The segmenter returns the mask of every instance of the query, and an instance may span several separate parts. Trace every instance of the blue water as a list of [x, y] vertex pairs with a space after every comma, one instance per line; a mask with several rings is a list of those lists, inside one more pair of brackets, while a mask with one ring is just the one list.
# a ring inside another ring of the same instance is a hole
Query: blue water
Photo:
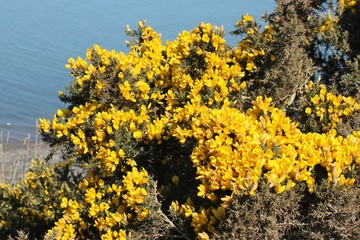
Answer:
[[[108, 0], [50, 0], [0, 0], [1, 5], [0, 10], [0, 131], [5, 135], [9, 131], [12, 139], [21, 141], [26, 137], [34, 138], [36, 132], [35, 123], [38, 117], [51, 118], [58, 108], [65, 107], [57, 98], [58, 91], [63, 89], [72, 79], [64, 65], [69, 57], [84, 56], [86, 49], [96, 43], [107, 49], [113, 49], [126, 52], [127, 48], [124, 42], [128, 39], [124, 32], [126, 23], [135, 29], [138, 21], [142, 19], [147, 19], [147, 23], [162, 35], [163, 40], [173, 40], [181, 30], [190, 30], [197, 26], [201, 21], [224, 27], [227, 33], [235, 28], [233, 26], [242, 14], [249, 13], [258, 19], [266, 11], [271, 11], [275, 5], [273, 0], [226, 0], [222, 1], [208, 0]], [[238, 39], [228, 34], [226, 38], [229, 43], [235, 45]]]

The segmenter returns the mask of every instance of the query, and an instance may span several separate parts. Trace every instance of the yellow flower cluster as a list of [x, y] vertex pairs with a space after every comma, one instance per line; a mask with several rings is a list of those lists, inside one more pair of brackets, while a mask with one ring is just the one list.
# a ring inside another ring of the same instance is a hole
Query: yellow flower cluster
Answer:
[[335, 30], [334, 26], [338, 23], [339, 19], [337, 16], [334, 20], [333, 17], [330, 13], [328, 13], [322, 24], [320, 28], [320, 32], [321, 34], [325, 34], [331, 31], [334, 32]]
[[[111, 186], [107, 186], [104, 181], [96, 176], [89, 179], [83, 179], [78, 185], [79, 192], [84, 198], [80, 200], [74, 200], [63, 197], [60, 205], [63, 210], [62, 217], [55, 223], [55, 227], [48, 231], [47, 236], [52, 236], [56, 235], [56, 239], [73, 239], [87, 236], [93, 238], [99, 237], [102, 239], [126, 239], [126, 232], [123, 228], [130, 220], [134, 218], [138, 221], [144, 220], [150, 212], [142, 206], [147, 196], [147, 190], [143, 187], [148, 183], [147, 172], [143, 169], [139, 172], [135, 166], [131, 171], [127, 171], [122, 180], [112, 184]], [[92, 233], [88, 233], [87, 229], [96, 227], [98, 234]]]
[[[336, 95], [330, 92], [328, 92], [326, 86], [320, 83], [319, 88], [319, 92], [312, 96], [310, 100], [311, 105], [305, 109], [306, 114], [313, 120], [311, 124], [318, 124], [323, 132], [327, 132], [332, 129], [337, 129], [338, 124], [342, 122], [343, 118], [349, 117], [353, 112], [360, 110], [360, 104], [356, 102], [354, 98], [350, 97], [345, 97], [341, 95]], [[307, 92], [311, 92], [315, 83], [311, 82], [307, 86]]]
[[[126, 55], [105, 50], [96, 45], [87, 51], [87, 61], [80, 58], [76, 60], [70, 59], [67, 67], [71, 68], [73, 74], [76, 78], [77, 90], [86, 95], [90, 93], [93, 99], [100, 98], [111, 91], [119, 97], [119, 102], [110, 102], [115, 106], [127, 106], [120, 110], [115, 107], [108, 108], [95, 101], [76, 107], [70, 111], [59, 110], [52, 123], [44, 119], [40, 120], [40, 127], [45, 134], [51, 130], [56, 132], [58, 138], [70, 135], [72, 142], [79, 147], [80, 152], [87, 153], [88, 151], [85, 141], [84, 130], [70, 131], [83, 123], [97, 111], [103, 110], [103, 114], [97, 113], [95, 123], [95, 136], [90, 137], [92, 141], [102, 142], [107, 134], [118, 130], [120, 122], [131, 123], [129, 127], [135, 138], [141, 138], [143, 133], [136, 125], [140, 125], [144, 122], [149, 122], [149, 115], [157, 115], [156, 111], [149, 112], [149, 109], [158, 109], [165, 105], [168, 112], [179, 106], [183, 106], [184, 102], [191, 102], [197, 104], [203, 104], [213, 107], [221, 106], [224, 102], [228, 102], [229, 94], [235, 94], [246, 87], [246, 82], [240, 82], [240, 78], [243, 74], [240, 62], [245, 62], [246, 69], [250, 71], [256, 67], [253, 61], [254, 57], [264, 52], [252, 51], [229, 51], [225, 49], [225, 40], [218, 33], [217, 28], [212, 29], [211, 25], [202, 23], [199, 27], [190, 32], [183, 31], [174, 42], [167, 42], [166, 46], [162, 45], [160, 36], [149, 27], [141, 28], [143, 42], [140, 46], [135, 45], [131, 47], [131, 51]], [[153, 119], [153, 126], [147, 126], [148, 132], [156, 132], [154, 137], [151, 133], [149, 139], [157, 138], [156, 133], [158, 129], [166, 119]], [[106, 82], [107, 71], [101, 70], [104, 66], [108, 68], [113, 67], [112, 71], [117, 73], [115, 82]], [[195, 69], [199, 75], [182, 65], [188, 61], [200, 65]], [[131, 118], [138, 112], [138, 120], [131, 122]], [[113, 125], [107, 125], [113, 120]]]
[[258, 41], [263, 42], [273, 42], [273, 36], [276, 32], [269, 26], [265, 26], [263, 32], [260, 32], [260, 27], [257, 23], [252, 16], [247, 14], [242, 16], [242, 20], [236, 23], [237, 30], [234, 31], [235, 34], [246, 34], [245, 38], [241, 41], [238, 42], [238, 47], [236, 50], [238, 56], [240, 56], [240, 62], [242, 62], [242, 67], [250, 73], [257, 69], [256, 64], [256, 60], [261, 59], [265, 54], [264, 49], [259, 49], [254, 47], [254, 43]]
[[[191, 220], [191, 224], [200, 239], [205, 239], [215, 232], [217, 223], [225, 218], [226, 208], [234, 196], [244, 193], [254, 194], [262, 179], [278, 193], [294, 187], [296, 183], [305, 182], [311, 192], [315, 182], [313, 174], [315, 166], [322, 166], [327, 170], [329, 183], [352, 186], [354, 179], [347, 177], [348, 170], [359, 163], [359, 133], [354, 133], [344, 138], [337, 135], [335, 129], [326, 134], [302, 133], [292, 121], [280, 110], [272, 106], [269, 98], [258, 97], [251, 109], [244, 113], [235, 108], [235, 102], [247, 84], [242, 79], [245, 74], [256, 70], [256, 57], [264, 55], [264, 51], [252, 49], [249, 41], [242, 41], [237, 48], [231, 49], [226, 46], [220, 29], [203, 23], [191, 31], [184, 31], [174, 40], [163, 45], [159, 34], [140, 21], [138, 31], [127, 29], [139, 38], [131, 46], [128, 54], [103, 49], [97, 45], [87, 51], [86, 59], [69, 59], [69, 67], [75, 80], [69, 87], [70, 96], [61, 93], [61, 98], [73, 103], [67, 110], [59, 110], [52, 121], [42, 119], [39, 124], [42, 134], [67, 151], [74, 151], [68, 161], [82, 168], [82, 179], [75, 190], [74, 198], [63, 197], [61, 204], [62, 215], [48, 235], [57, 234], [58, 239], [85, 237], [92, 239], [124, 239], [129, 233], [125, 227], [126, 223], [143, 221], [152, 212], [146, 206], [150, 173], [137, 166], [141, 146], [152, 143], [162, 144], [171, 138], [181, 143], [191, 140], [195, 142], [191, 157], [191, 163], [196, 170], [196, 186], [192, 186], [198, 195], [188, 199], [185, 203], [174, 201], [171, 207], [181, 215]], [[336, 108], [338, 117], [345, 116], [359, 107], [351, 99], [345, 98], [341, 100], [322, 89], [317, 102], [332, 101], [334, 111], [338, 100], [342, 108]], [[180, 185], [181, 179], [172, 175], [174, 184]], [[252, 19], [247, 15], [241, 22], [248, 24]], [[322, 104], [318, 110], [315, 105], [311, 112], [322, 111]]]
[[341, 6], [347, 8], [351, 9], [351, 12], [355, 14], [356, 13], [356, 9], [355, 9], [357, 4], [357, 0], [340, 0], [339, 2]]
[[0, 221], [1, 234], [5, 234], [7, 230], [14, 231], [14, 226], [16, 226], [20, 229], [30, 228], [39, 231], [46, 231], [51, 226], [58, 217], [59, 206], [59, 199], [70, 192], [70, 188], [66, 184], [55, 181], [55, 174], [54, 167], [50, 167], [44, 160], [35, 159], [27, 172], [24, 180], [22, 184], [17, 184], [11, 188], [9, 185], [1, 184], [0, 189], [1, 202]]
[[[72, 96], [77, 98], [78, 103], [68, 109], [58, 110], [52, 121], [40, 119], [40, 128], [43, 135], [53, 136], [54, 141], [70, 145], [78, 156], [76, 164], [85, 169], [87, 175], [79, 185], [78, 190], [79, 199], [70, 199], [64, 198], [62, 204], [63, 216], [48, 234], [57, 234], [58, 239], [81, 235], [95, 227], [99, 235], [86, 233], [91, 237], [100, 236], [105, 239], [124, 234], [122, 226], [130, 220], [143, 221], [151, 212], [143, 206], [147, 196], [147, 171], [136, 168], [136, 162], [131, 159], [134, 155], [131, 146], [140, 141], [155, 141], [159, 143], [179, 134], [177, 126], [189, 121], [199, 105], [208, 108], [227, 107], [247, 84], [240, 79], [244, 75], [243, 68], [249, 71], [256, 69], [254, 58], [263, 52], [226, 48], [221, 29], [204, 23], [191, 31], [184, 31], [174, 40], [163, 45], [159, 34], [140, 22], [137, 34], [139, 41], [131, 45], [128, 54], [103, 49], [97, 45], [87, 51], [86, 59], [70, 59], [66, 67], [70, 68], [75, 80], [69, 89]], [[183, 143], [189, 135], [184, 134], [178, 139]], [[115, 176], [116, 181], [105, 180]], [[67, 97], [62, 93], [61, 98]], [[82, 97], [84, 101], [78, 100]]]
[[[267, 25], [268, 26], [264, 26], [263, 37], [264, 41], [267, 42], [275, 42], [275, 40], [273, 36], [275, 35], [275, 31], [271, 26]], [[273, 61], [276, 59], [272, 60]]]
[[[58, 202], [53, 200], [66, 194], [70, 190], [66, 184], [58, 183], [54, 181], [55, 172], [53, 167], [48, 167], [46, 163], [42, 160], [33, 160], [32, 163], [33, 168], [30, 168], [26, 174], [23, 183], [23, 188], [27, 191], [31, 191], [35, 197], [38, 193], [41, 197], [41, 210], [43, 217], [51, 221], [55, 219], [55, 215], [54, 211], [56, 210]], [[39, 199], [33, 199], [32, 201], [35, 205], [40, 204]], [[56, 195], [52, 192], [55, 187], [57, 190]], [[29, 215], [35, 215], [32, 211]], [[37, 167], [39, 170], [32, 169]]]
[[265, 180], [269, 187], [280, 193], [295, 186], [298, 182], [306, 182], [309, 191], [313, 191], [315, 180], [313, 176], [314, 166], [319, 165], [325, 168], [328, 174], [328, 181], [336, 185], [342, 185], [353, 186], [355, 179], [346, 177], [347, 172], [360, 162], [358, 150], [360, 146], [359, 131], [344, 138], [336, 135], [336, 131], [332, 130], [327, 134], [310, 133], [304, 134], [298, 129], [296, 123], [292, 122], [282, 111], [270, 105], [272, 99], [258, 97], [253, 106], [247, 113], [242, 113], [233, 108], [209, 109], [205, 107], [197, 108], [191, 119], [191, 125], [187, 128], [177, 128], [174, 136], [180, 140], [185, 137], [196, 139], [198, 143], [191, 156], [192, 161], [197, 170], [197, 178], [200, 182], [198, 189], [198, 197], [208, 199], [213, 205], [207, 209], [194, 205], [192, 199], [183, 204], [174, 202], [172, 207], [184, 216], [190, 218], [196, 232], [213, 232], [218, 220], [224, 217], [222, 207], [226, 207], [235, 195], [245, 192], [254, 194], [261, 179]]
[[244, 16], [243, 14], [241, 21], [237, 21], [236, 26], [241, 27], [248, 27], [246, 34], [251, 35], [255, 33], [255, 32], [259, 30], [257, 29], [252, 28], [254, 21], [253, 17], [251, 15], [245, 14]]
[[[202, 24], [191, 32], [183, 31], [175, 41], [162, 45], [160, 35], [141, 23], [140, 27], [142, 43], [138, 45], [132, 45], [128, 54], [105, 50], [96, 45], [86, 53], [87, 59], [70, 59], [67, 67], [72, 69], [72, 73], [76, 79], [76, 87], [78, 95], [92, 96], [93, 101], [80, 104], [68, 110], [59, 110], [52, 121], [40, 119], [40, 128], [44, 134], [56, 134], [57, 138], [64, 141], [68, 139], [76, 148], [78, 154], [90, 154], [102, 162], [106, 173], [110, 174], [115, 170], [121, 156], [114, 140], [116, 132], [123, 131], [130, 134], [129, 138], [139, 139], [146, 138], [150, 141], [154, 139], [160, 141], [170, 136], [170, 119], [174, 117], [175, 123], [183, 120], [187, 111], [191, 112], [193, 107], [197, 105], [205, 105], [213, 108], [230, 104], [229, 98], [233, 98], [240, 91], [246, 87], [246, 83], [239, 80], [244, 75], [240, 62], [244, 62], [248, 71], [256, 68], [253, 60], [256, 55], [263, 54], [256, 51], [225, 50], [225, 41], [219, 33], [218, 28], [214, 28], [209, 24]], [[108, 94], [115, 100], [107, 104], [94, 100], [103, 98]], [[199, 65], [194, 67], [198, 74], [184, 66], [188, 61]], [[116, 72], [115, 79], [109, 82], [108, 72]]]

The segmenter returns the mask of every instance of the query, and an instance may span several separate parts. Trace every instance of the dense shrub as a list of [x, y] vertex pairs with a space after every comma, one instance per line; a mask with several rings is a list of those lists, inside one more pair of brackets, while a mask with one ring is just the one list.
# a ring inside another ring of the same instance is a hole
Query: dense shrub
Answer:
[[[277, 1], [278, 6], [271, 15], [264, 16], [268, 25], [263, 28], [249, 15], [244, 15], [236, 25], [234, 33], [245, 35], [236, 48], [225, 44], [223, 29], [202, 23], [191, 31], [184, 31], [173, 41], [163, 43], [158, 33], [141, 21], [136, 31], [127, 27], [129, 53], [109, 51], [96, 45], [86, 51], [86, 58], [69, 59], [67, 66], [75, 80], [67, 87], [67, 93], [59, 92], [59, 98], [69, 106], [65, 109], [59, 109], [52, 120], [40, 119], [40, 129], [44, 140], [49, 143], [53, 151], [62, 153], [63, 162], [50, 166], [42, 160], [35, 161], [22, 184], [13, 188], [3, 185], [1, 191], [0, 231], [2, 235], [16, 235], [17, 230], [25, 230], [31, 238], [64, 239], [227, 239], [358, 238], [357, 228], [359, 221], [358, 166], [360, 162], [360, 132], [355, 123], [359, 113], [357, 55], [349, 49], [355, 46], [342, 21], [352, 14], [356, 16], [357, 1]], [[348, 49], [339, 44], [340, 40], [348, 43]]]
[[49, 167], [43, 160], [36, 159], [32, 161], [32, 165], [27, 171], [24, 182], [13, 187], [2, 184], [0, 191], [0, 205], [1, 209], [0, 222], [0, 236], [4, 237], [8, 235], [15, 235], [18, 230], [23, 230], [30, 239], [41, 236], [50, 228], [53, 227], [55, 221], [62, 216], [62, 210], [60, 207], [61, 198], [65, 196], [71, 196], [71, 187], [64, 181], [59, 181], [59, 176], [54, 166]]

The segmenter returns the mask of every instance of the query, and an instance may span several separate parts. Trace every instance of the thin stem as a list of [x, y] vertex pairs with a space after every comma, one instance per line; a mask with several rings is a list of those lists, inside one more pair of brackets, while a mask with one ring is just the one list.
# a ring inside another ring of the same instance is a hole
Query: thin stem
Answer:
[[35, 150], [34, 157], [38, 156], [37, 155], [37, 151], [38, 141], [38, 120], [36, 117], [36, 125], [35, 140]]

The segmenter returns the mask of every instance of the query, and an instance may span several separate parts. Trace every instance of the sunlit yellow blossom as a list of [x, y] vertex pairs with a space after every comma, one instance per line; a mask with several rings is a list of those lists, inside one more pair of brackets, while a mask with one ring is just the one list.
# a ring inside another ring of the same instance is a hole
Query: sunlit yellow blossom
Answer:
[[42, 118], [39, 119], [40, 123], [39, 126], [40, 130], [41, 130], [46, 133], [48, 133], [50, 130], [50, 121]]
[[253, 17], [247, 14], [245, 15], [243, 15], [242, 18], [242, 22], [244, 23], [253, 21]]
[[136, 139], [141, 139], [143, 136], [142, 132], [139, 130], [133, 132], [133, 137]]
[[312, 99], [311, 97], [311, 102], [314, 104], [318, 104], [320, 100], [320, 99], [319, 95], [315, 95]]
[[93, 203], [95, 201], [96, 197], [96, 190], [94, 188], [91, 188], [87, 189], [85, 194], [86, 200], [89, 203]]

